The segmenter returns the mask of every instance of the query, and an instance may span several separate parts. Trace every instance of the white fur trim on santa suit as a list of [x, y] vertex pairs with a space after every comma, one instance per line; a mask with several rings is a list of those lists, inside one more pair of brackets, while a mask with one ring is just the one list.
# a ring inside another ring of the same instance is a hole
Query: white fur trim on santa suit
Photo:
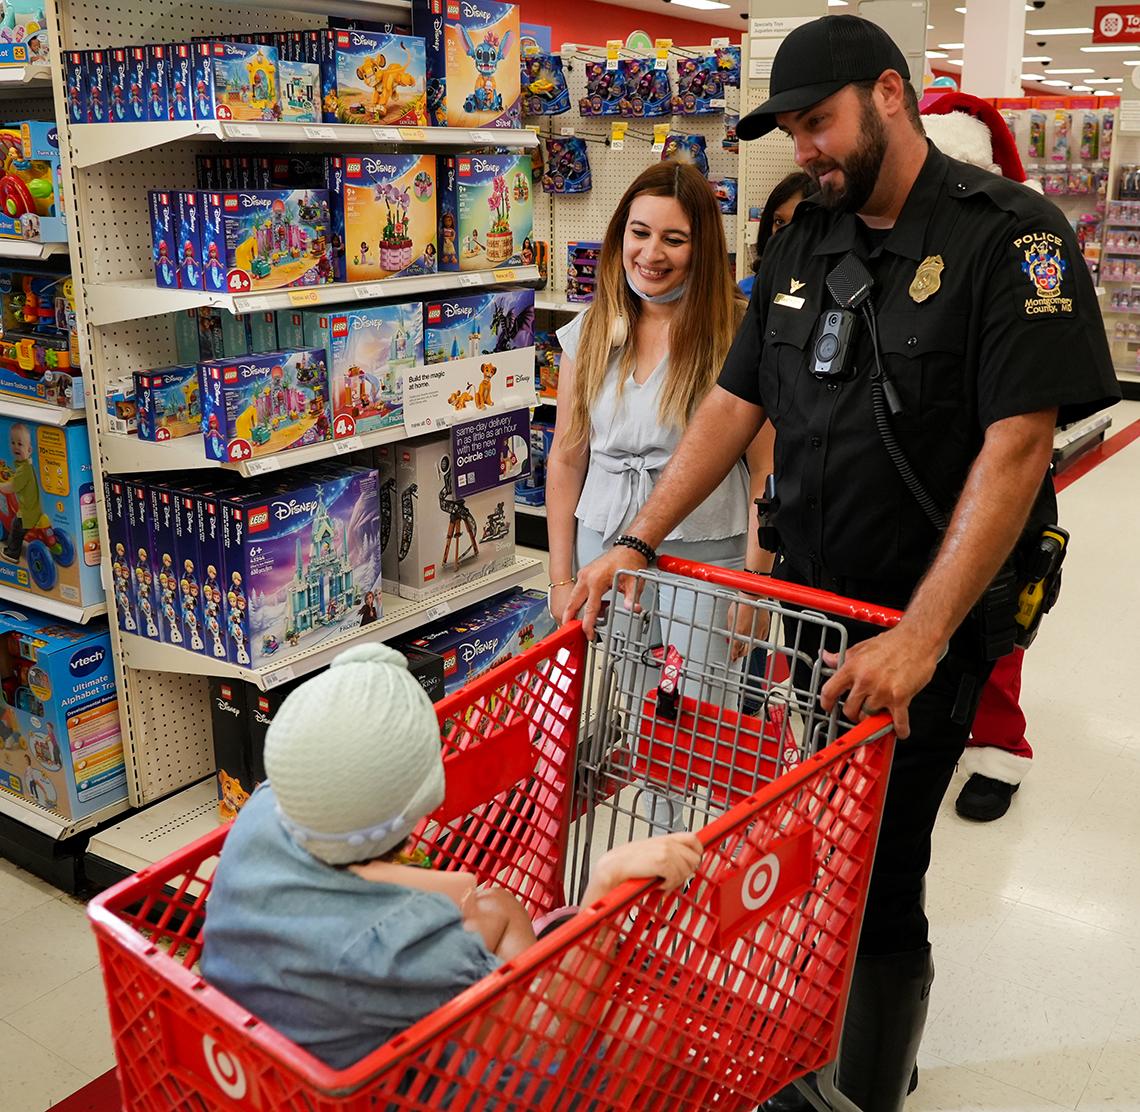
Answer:
[[1014, 755], [1005, 750], [992, 746], [969, 746], [965, 750], [959, 763], [960, 767], [967, 775], [978, 774], [1012, 785], [1019, 785], [1027, 774], [1032, 764], [1032, 758]]
[[[954, 111], [939, 115], [924, 115], [922, 119], [926, 134], [938, 149], [947, 156], [987, 170], [1001, 176], [1002, 169], [994, 160], [992, 138], [989, 128], [979, 119], [964, 112]], [[1036, 179], [1031, 178], [1022, 184], [1032, 191], [1042, 194], [1044, 190]]]

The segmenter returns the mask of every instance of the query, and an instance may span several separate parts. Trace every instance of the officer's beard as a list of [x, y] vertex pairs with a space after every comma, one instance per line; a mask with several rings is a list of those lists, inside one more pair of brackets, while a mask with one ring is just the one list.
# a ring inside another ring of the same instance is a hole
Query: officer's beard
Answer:
[[[820, 189], [820, 200], [824, 206], [842, 212], [860, 212], [874, 191], [887, 149], [886, 129], [869, 96], [863, 102], [860, 123], [861, 144], [844, 162], [814, 163], [806, 169]], [[831, 182], [821, 183], [820, 179], [830, 171], [838, 168], [843, 173], [843, 186], [836, 186]]]

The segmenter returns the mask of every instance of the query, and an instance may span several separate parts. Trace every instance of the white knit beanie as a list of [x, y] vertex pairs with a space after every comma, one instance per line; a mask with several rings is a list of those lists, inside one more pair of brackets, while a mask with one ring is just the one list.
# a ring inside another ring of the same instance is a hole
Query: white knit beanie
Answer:
[[368, 861], [399, 845], [423, 817], [433, 811], [444, 799], [444, 778], [438, 720], [427, 694], [408, 670], [405, 657], [387, 645], [370, 643], [349, 649], [335, 659], [327, 671], [298, 687], [281, 705], [266, 734], [264, 761], [283, 825], [297, 843], [318, 859], [336, 865]]

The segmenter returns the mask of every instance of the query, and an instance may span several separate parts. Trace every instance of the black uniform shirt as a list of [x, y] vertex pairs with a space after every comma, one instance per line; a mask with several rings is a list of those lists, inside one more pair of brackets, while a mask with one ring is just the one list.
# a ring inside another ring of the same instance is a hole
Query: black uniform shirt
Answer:
[[[927, 490], [949, 517], [991, 422], [1058, 406], [1061, 424], [1110, 406], [1120, 396], [1094, 288], [1070, 226], [1054, 205], [1023, 186], [949, 158], [932, 146], [895, 225], [886, 234], [869, 232], [855, 215], [830, 211], [811, 199], [800, 204], [793, 223], [769, 244], [744, 321], [718, 380], [730, 392], [765, 409], [776, 429], [777, 525], [784, 550], [794, 559], [812, 561], [832, 576], [913, 587], [929, 563], [939, 536], [901, 479], [875, 428], [870, 387], [873, 353], [869, 331], [860, 317], [854, 337], [854, 379], [839, 382], [816, 379], [808, 367], [818, 317], [836, 306], [825, 285], [826, 276], [850, 250], [860, 257], [876, 279], [872, 294], [885, 367], [903, 402], [903, 412], [891, 420], [898, 440]], [[914, 281], [921, 265], [927, 282]]]

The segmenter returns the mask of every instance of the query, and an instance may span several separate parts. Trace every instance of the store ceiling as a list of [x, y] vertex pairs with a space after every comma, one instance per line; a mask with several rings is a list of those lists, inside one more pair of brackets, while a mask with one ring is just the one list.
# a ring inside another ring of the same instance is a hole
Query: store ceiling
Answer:
[[[1102, 79], [1126, 79], [1133, 68], [1124, 63], [1140, 60], [1140, 45], [1133, 52], [1085, 52], [1080, 49], [1091, 45], [1091, 32], [1077, 35], [1026, 34], [1023, 58], [1049, 58], [1048, 62], [1025, 60], [1023, 73], [1039, 79], [1025, 81], [1026, 86], [1042, 93], [1066, 94], [1075, 86], [1086, 86], [1094, 91], [1099, 88], [1118, 93], [1121, 85]], [[652, 31], [652, 15], [656, 13], [707, 23], [726, 30], [735, 39], [744, 31], [748, 0], [728, 0], [729, 8], [703, 11], [662, 0], [610, 0], [620, 6], [635, 8], [644, 13], [643, 19], [647, 30]], [[961, 48], [940, 48], [939, 44], [963, 42], [965, 17], [960, 10], [968, 0], [929, 0], [928, 50], [947, 54], [946, 58], [930, 59], [933, 66], [952, 73], [960, 73], [961, 68], [951, 62], [962, 57]], [[1089, 0], [1044, 0], [1042, 6], [1026, 12], [1026, 30], [1079, 27], [1091, 28], [1095, 4]], [[858, 0], [850, 0], [845, 4], [833, 3], [828, 10], [833, 14], [858, 13]], [[1088, 74], [1049, 74], [1063, 69], [1092, 69]], [[1041, 80], [1065, 81], [1067, 86], [1045, 86]], [[975, 0], [990, 6], [995, 6], [1003, 0]]]

